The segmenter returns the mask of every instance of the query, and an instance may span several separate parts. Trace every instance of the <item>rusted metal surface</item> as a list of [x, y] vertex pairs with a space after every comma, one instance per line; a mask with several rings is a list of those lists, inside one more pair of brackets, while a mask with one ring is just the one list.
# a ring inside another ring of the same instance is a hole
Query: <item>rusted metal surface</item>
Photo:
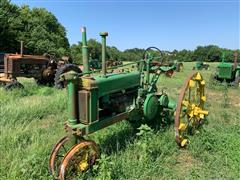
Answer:
[[23, 77], [27, 77], [31, 76], [34, 77], [41, 76], [41, 69], [47, 67], [49, 60], [44, 56], [23, 55], [22, 56], [18, 54], [6, 54], [4, 58], [4, 77], [7, 79], [15, 78], [20, 76]]
[[87, 158], [88, 166], [84, 171], [86, 170], [94, 164], [96, 160], [99, 156], [99, 151], [95, 142], [90, 140], [83, 140], [83, 141], [76, 145], [66, 154], [62, 160], [61, 167], [60, 165], [59, 172], [59, 177], [57, 177], [61, 180], [64, 180], [68, 178], [66, 178], [67, 172], [70, 168], [68, 170], [68, 167], [74, 163], [73, 167], [76, 167], [72, 170], [75, 170], [76, 172], [72, 172], [74, 176], [75, 173], [77, 173], [76, 174], [83, 171], [80, 169], [75, 168], [78, 167], [79, 167], [82, 159], [83, 157], [80, 156], [79, 151], [87, 151], [88, 148], [92, 148], [93, 151], [92, 154], [89, 153], [90, 156], [88, 160]]
[[49, 171], [53, 177], [57, 178], [58, 176], [58, 167], [60, 166], [61, 158], [59, 163], [58, 160], [58, 159], [63, 157], [64, 156], [59, 154], [61, 147], [62, 149], [63, 147], [66, 152], [64, 153], [67, 153], [67, 150], [65, 149], [64, 144], [68, 141], [69, 141], [70, 137], [69, 136], [65, 136], [56, 143], [52, 150], [49, 161]]

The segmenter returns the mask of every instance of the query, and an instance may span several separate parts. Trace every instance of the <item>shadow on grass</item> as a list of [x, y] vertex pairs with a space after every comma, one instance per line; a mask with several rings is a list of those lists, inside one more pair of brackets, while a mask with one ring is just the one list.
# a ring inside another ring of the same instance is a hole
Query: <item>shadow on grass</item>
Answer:
[[110, 155], [118, 152], [121, 151], [125, 150], [127, 148], [127, 144], [134, 141], [137, 137], [136, 132], [137, 134], [137, 129], [130, 126], [128, 126], [123, 130], [116, 132], [117, 133], [106, 135], [108, 136], [104, 138], [100, 141], [99, 145], [100, 143], [101, 152], [107, 155]]
[[137, 134], [139, 131], [139, 129], [138, 129], [142, 124], [146, 124], [147, 125], [152, 129], [154, 133], [157, 132], [161, 131], [162, 132], [166, 131], [173, 122], [173, 120], [159, 120], [159, 117], [158, 120], [150, 121], [152, 122], [146, 121], [147, 120], [137, 123], [132, 123], [128, 122], [130, 125], [124, 129], [113, 134], [112, 133], [108, 135], [99, 142], [101, 150], [101, 152], [107, 155], [109, 155], [117, 153], [126, 149], [128, 144], [132, 142], [139, 137]]

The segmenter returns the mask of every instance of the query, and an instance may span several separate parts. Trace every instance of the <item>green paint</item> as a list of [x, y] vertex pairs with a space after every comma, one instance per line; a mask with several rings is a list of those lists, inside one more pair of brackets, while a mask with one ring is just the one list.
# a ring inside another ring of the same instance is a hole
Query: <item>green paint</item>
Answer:
[[68, 115], [69, 115], [68, 119], [68, 123], [71, 125], [76, 125], [77, 123], [77, 102], [76, 104], [77, 100], [76, 97], [77, 93], [76, 92], [75, 81], [73, 80], [71, 81], [69, 81], [67, 86], [68, 92]]
[[159, 100], [159, 104], [164, 107], [168, 107], [169, 99], [167, 95], [164, 94], [160, 96]]
[[128, 113], [127, 112], [125, 113], [121, 113], [125, 115], [123, 119], [113, 120], [113, 116], [112, 118], [111, 116], [106, 118], [101, 119], [98, 121], [88, 125], [81, 124], [71, 125], [69, 126], [73, 129], [80, 129], [80, 130], [82, 133], [82, 135], [87, 135], [95, 132], [104, 128], [105, 127], [109, 126], [115, 123], [123, 120], [127, 118], [128, 117]]
[[229, 63], [223, 62], [219, 64], [217, 68], [218, 68], [218, 77], [222, 79], [232, 79], [233, 77], [233, 63]]
[[117, 74], [110, 74], [105, 77], [107, 78], [105, 78], [101, 76], [94, 76], [94, 80], [92, 81], [91, 82], [90, 86], [93, 87], [98, 88], [98, 97], [100, 97], [116, 92], [133, 87], [139, 86], [140, 82], [140, 72], [136, 71], [138, 72], [125, 73]]
[[103, 77], [106, 77], [106, 36], [108, 36], [108, 33], [106, 32], [101, 32], [100, 35], [102, 38], [102, 69]]
[[157, 115], [159, 110], [159, 104], [157, 96], [154, 94], [148, 94], [144, 102], [143, 113], [144, 111], [144, 117], [149, 120], [154, 120], [152, 119], [156, 118]]
[[176, 108], [176, 102], [173, 100], [172, 100], [169, 98], [168, 97], [166, 94], [162, 94], [164, 95], [161, 95], [159, 99], [159, 103], [162, 107], [167, 108], [173, 110], [177, 109]]
[[[99, 120], [97, 116], [98, 112], [98, 89], [96, 88], [94, 89], [92, 89], [91, 92], [89, 107], [89, 113], [90, 119], [90, 123], [94, 122], [98, 120]], [[81, 103], [80, 101], [79, 103]]]
[[177, 105], [176, 103], [177, 102], [171, 99], [169, 99], [168, 106], [166, 106], [170, 109], [175, 110]]
[[85, 73], [89, 72], [89, 67], [88, 52], [87, 39], [86, 32], [86, 28], [84, 27], [81, 29], [82, 33], [82, 49], [83, 65], [83, 72]]

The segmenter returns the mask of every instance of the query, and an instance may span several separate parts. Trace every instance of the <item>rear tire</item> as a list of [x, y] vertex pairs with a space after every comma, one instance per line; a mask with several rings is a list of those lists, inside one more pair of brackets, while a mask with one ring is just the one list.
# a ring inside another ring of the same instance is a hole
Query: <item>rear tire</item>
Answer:
[[46, 85], [47, 83], [43, 80], [45, 79], [41, 78], [39, 79], [35, 79], [35, 81], [37, 84], [38, 85]]
[[76, 65], [72, 64], [66, 64], [62, 66], [57, 69], [56, 72], [54, 80], [55, 87], [58, 89], [62, 89], [66, 87], [66, 82], [62, 81], [60, 77], [63, 74], [70, 71], [75, 71], [77, 73], [82, 73], [81, 69]]

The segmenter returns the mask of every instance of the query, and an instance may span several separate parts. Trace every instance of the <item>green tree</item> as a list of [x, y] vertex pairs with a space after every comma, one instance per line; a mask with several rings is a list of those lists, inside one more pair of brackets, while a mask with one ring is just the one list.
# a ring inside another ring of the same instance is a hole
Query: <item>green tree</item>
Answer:
[[74, 63], [78, 64], [82, 64], [82, 43], [80, 42], [77, 44], [73, 44], [70, 48], [70, 53]]
[[26, 53], [40, 54], [47, 53], [54, 54], [58, 56], [69, 55], [68, 53], [69, 49], [69, 45], [68, 41], [66, 37], [66, 31], [64, 27], [60, 24], [54, 15], [43, 8], [33, 8], [32, 10], [27, 6], [22, 6], [20, 9], [20, 16], [18, 17], [20, 22], [19, 29], [19, 35], [17, 39], [25, 41]]
[[9, 0], [1, 0], [0, 3], [0, 52], [11, 52], [15, 53], [17, 50], [19, 53], [19, 43], [18, 43], [16, 38], [17, 32], [16, 25], [17, 27], [17, 22], [16, 20], [19, 15], [19, 10], [17, 6], [10, 3]]
[[69, 45], [68, 40], [66, 37], [66, 31], [64, 27], [60, 24], [54, 15], [43, 8], [35, 8], [31, 9], [26, 5], [19, 7], [10, 3], [10, 1], [6, 0], [1, 0], [0, 3], [0, 51], [3, 51], [11, 53], [19, 52], [19, 47], [20, 41], [24, 41], [24, 54], [38, 54], [49, 53], [54, 54], [57, 56], [69, 55]]

